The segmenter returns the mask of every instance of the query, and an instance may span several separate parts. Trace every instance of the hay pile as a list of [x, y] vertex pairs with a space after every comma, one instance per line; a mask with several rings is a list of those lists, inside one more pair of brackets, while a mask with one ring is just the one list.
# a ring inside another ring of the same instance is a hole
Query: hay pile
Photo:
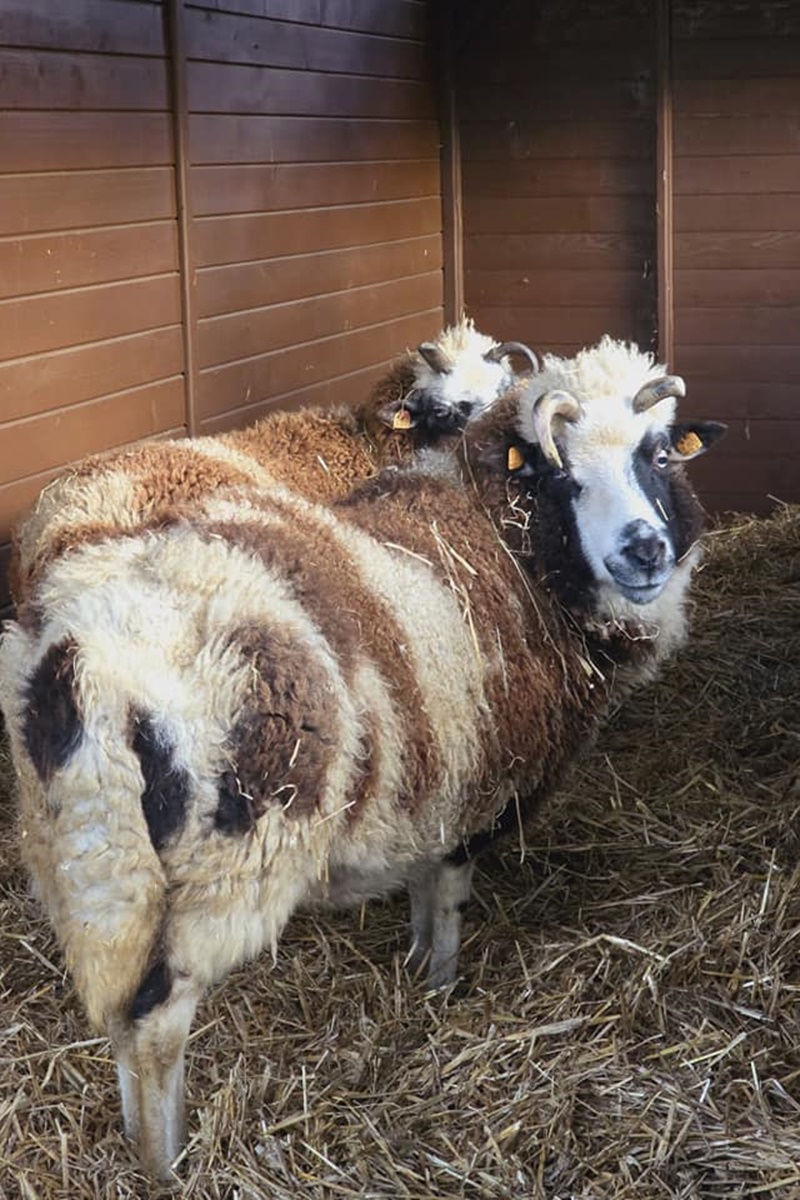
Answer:
[[[538, 1197], [548, 1200], [695, 1200], [800, 1197], [800, 509], [786, 509], [768, 521], [744, 520], [712, 534], [708, 564], [699, 578], [694, 640], [660, 685], [624, 708], [521, 853], [514, 845], [482, 865], [467, 924], [461, 983], [451, 997], [428, 996], [403, 971], [407, 910], [403, 899], [328, 919], [298, 918], [282, 941], [276, 970], [265, 957], [214, 991], [198, 1014], [189, 1060], [190, 1131], [181, 1194], [195, 1198], [317, 1198]], [[106, 1041], [90, 1038], [51, 937], [26, 892], [13, 845], [11, 807], [1, 810], [0, 1193], [3, 1197], [123, 1200], [147, 1194], [121, 1133], [115, 1077]]]

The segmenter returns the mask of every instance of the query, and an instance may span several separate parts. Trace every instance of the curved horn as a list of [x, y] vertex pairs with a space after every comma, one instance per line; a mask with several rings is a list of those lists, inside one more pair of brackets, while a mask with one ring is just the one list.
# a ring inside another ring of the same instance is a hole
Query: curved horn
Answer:
[[559, 390], [553, 390], [538, 397], [533, 408], [533, 425], [537, 440], [547, 460], [559, 470], [563, 469], [563, 463], [555, 444], [551, 427], [554, 416], [560, 416], [573, 423], [580, 417], [581, 409], [578, 401], [569, 393]]
[[446, 357], [439, 346], [431, 342], [423, 342], [417, 347], [417, 351], [428, 364], [435, 373], [440, 374], [444, 374], [449, 373], [452, 369], [452, 365]]
[[485, 362], [498, 362], [506, 355], [518, 354], [528, 360], [531, 373], [537, 373], [540, 369], [538, 357], [527, 345], [516, 341], [508, 341], [492, 347], [483, 355]]
[[643, 412], [667, 397], [683, 398], [686, 394], [686, 386], [684, 380], [678, 375], [667, 375], [648, 382], [635, 394], [632, 404], [633, 411], [638, 413]]

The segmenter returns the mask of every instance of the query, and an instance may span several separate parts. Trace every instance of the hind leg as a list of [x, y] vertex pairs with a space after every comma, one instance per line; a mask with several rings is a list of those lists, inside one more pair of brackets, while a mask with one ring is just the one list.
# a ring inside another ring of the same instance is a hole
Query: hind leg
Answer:
[[419, 864], [409, 879], [409, 889], [411, 904], [412, 946], [410, 962], [414, 970], [428, 957], [427, 984], [436, 990], [453, 982], [456, 975], [458, 954], [460, 947], [463, 910], [469, 898], [474, 865], [472, 861], [457, 864], [445, 861]]
[[184, 1076], [185, 1047], [194, 1014], [203, 989], [190, 978], [174, 978], [167, 997], [145, 1012], [140, 1012], [134, 1019], [111, 1032], [117, 1066], [126, 1134], [138, 1143], [140, 1160], [147, 1171], [157, 1179], [171, 1178], [171, 1164], [182, 1148], [185, 1140], [185, 1099]]

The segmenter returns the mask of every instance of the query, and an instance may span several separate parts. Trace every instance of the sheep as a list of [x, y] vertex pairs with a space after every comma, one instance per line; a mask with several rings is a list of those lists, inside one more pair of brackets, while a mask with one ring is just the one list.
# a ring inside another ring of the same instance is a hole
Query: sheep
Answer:
[[246, 429], [210, 437], [144, 443], [124, 452], [87, 458], [44, 490], [33, 512], [14, 529], [9, 576], [13, 601], [21, 604], [49, 560], [72, 547], [126, 529], [131, 532], [170, 514], [178, 501], [194, 502], [203, 491], [246, 484], [269, 485], [279, 481], [311, 499], [329, 503], [384, 465], [408, 463], [422, 446], [442, 445], [458, 435], [468, 421], [478, 416], [517, 381], [511, 359], [521, 358], [532, 371], [539, 367], [535, 353], [517, 341], [500, 343], [476, 330], [471, 319], [464, 319], [443, 331], [435, 342], [425, 342], [398, 357], [367, 398], [353, 407], [319, 407], [274, 413]]
[[685, 384], [635, 347], [606, 339], [571, 360], [548, 358], [522, 391], [510, 392], [467, 428], [457, 447], [427, 453], [412, 467], [382, 472], [333, 505], [317, 505], [281, 486], [206, 495], [165, 523], [81, 547], [51, 562], [0, 643], [0, 697], [18, 775], [22, 850], [92, 1025], [110, 1036], [117, 1065], [125, 1129], [152, 1175], [167, 1179], [185, 1137], [184, 1050], [195, 1008], [206, 988], [277, 940], [299, 908], [358, 903], [406, 885], [410, 893], [413, 963], [427, 962], [429, 985], [443, 987], [456, 977], [462, 908], [469, 895], [474, 856], [489, 840], [528, 818], [594, 733], [620, 690], [647, 679], [686, 636], [686, 600], [703, 516], [682, 464], [709, 448], [724, 428], [712, 423], [677, 424], [674, 405]]

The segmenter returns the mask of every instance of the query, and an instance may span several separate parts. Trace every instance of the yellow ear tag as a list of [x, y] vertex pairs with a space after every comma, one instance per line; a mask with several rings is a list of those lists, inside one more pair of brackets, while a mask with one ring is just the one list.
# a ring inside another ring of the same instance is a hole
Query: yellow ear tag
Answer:
[[677, 442], [676, 447], [679, 453], [683, 456], [689, 456], [697, 453], [703, 446], [702, 441], [694, 431], [689, 431]]
[[508, 451], [507, 462], [507, 468], [511, 471], [516, 470], [523, 466], [525, 461], [521, 453], [517, 447], [511, 446]]
[[406, 430], [411, 428], [412, 421], [410, 412], [404, 408], [400, 408], [395, 413], [393, 417], [392, 426], [393, 430]]

